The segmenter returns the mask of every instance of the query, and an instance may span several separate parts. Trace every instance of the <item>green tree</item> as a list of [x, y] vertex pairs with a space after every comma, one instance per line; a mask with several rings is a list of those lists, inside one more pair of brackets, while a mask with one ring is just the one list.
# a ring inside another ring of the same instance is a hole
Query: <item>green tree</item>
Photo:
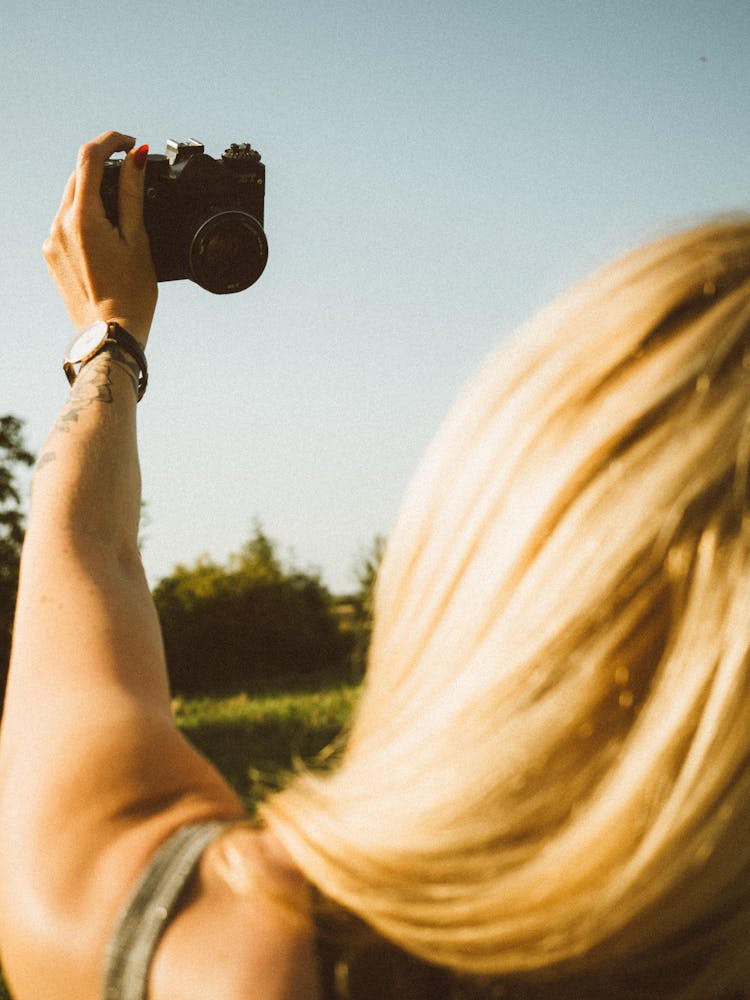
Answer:
[[33, 465], [34, 457], [25, 447], [23, 436], [23, 422], [15, 416], [7, 415], [0, 418], [0, 674], [4, 685], [10, 648], [12, 624], [17, 591], [20, 555], [24, 534], [25, 519], [18, 481], [19, 467]]
[[372, 631], [375, 587], [387, 540], [382, 536], [376, 535], [369, 549], [361, 555], [354, 572], [359, 587], [350, 600], [354, 611], [353, 616], [354, 646], [352, 657], [353, 666], [356, 674], [362, 675], [365, 669]]
[[278, 582], [284, 578], [284, 569], [281, 561], [277, 554], [275, 544], [264, 532], [259, 522], [255, 521], [252, 535], [238, 553], [230, 557], [230, 568], [256, 581]]
[[300, 681], [324, 674], [345, 674], [351, 651], [351, 638], [343, 633], [333, 611], [332, 597], [317, 576], [284, 566], [272, 543], [257, 524], [253, 536], [240, 551], [230, 558], [226, 567], [204, 558], [191, 567], [178, 566], [170, 576], [160, 581], [153, 593], [161, 622], [173, 690], [180, 694], [216, 693]]

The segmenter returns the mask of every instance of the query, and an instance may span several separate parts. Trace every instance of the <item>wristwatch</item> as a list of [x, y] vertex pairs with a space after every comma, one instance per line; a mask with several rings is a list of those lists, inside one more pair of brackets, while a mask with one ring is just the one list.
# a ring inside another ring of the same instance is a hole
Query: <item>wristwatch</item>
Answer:
[[139, 367], [140, 373], [137, 399], [141, 399], [145, 393], [148, 377], [147, 363], [144, 351], [135, 338], [116, 322], [99, 320], [86, 327], [75, 336], [65, 352], [63, 366], [66, 375], [72, 387], [82, 367], [110, 343], [114, 343], [118, 345], [135, 359]]

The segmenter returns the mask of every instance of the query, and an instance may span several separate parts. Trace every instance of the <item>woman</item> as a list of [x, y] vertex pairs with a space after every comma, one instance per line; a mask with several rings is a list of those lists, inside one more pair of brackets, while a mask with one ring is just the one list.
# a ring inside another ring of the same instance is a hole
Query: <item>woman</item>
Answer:
[[[142, 221], [144, 149], [128, 137], [109, 132], [83, 148], [47, 243], [45, 256], [76, 328], [106, 322], [67, 355], [73, 391], [38, 463], [25, 548], [0, 751], [0, 944], [4, 968], [17, 999], [158, 1000], [378, 997], [638, 998], [734, 1000], [750, 991], [750, 691], [750, 539], [747, 514], [750, 459], [750, 220], [725, 220], [664, 239], [605, 269], [545, 311], [468, 388], [428, 452], [407, 497], [380, 573], [368, 675], [343, 758], [328, 775], [300, 775], [264, 805], [254, 826], [223, 779], [186, 744], [172, 723], [160, 632], [136, 547], [140, 495], [134, 413], [146, 380], [144, 349], [157, 297]], [[120, 230], [108, 224], [98, 194], [104, 160], [128, 149], [120, 177]]]

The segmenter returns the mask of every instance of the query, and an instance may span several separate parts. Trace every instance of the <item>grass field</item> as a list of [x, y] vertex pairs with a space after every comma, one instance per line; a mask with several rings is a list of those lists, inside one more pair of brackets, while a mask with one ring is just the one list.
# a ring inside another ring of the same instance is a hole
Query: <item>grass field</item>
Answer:
[[250, 808], [269, 790], [275, 788], [297, 761], [312, 763], [320, 752], [336, 741], [346, 725], [357, 696], [358, 688], [339, 682], [327, 682], [316, 689], [292, 692], [256, 694], [243, 693], [223, 698], [175, 699], [173, 705], [177, 724], [194, 745], [219, 769]]
[[[221, 771], [250, 809], [270, 790], [277, 787], [297, 761], [313, 763], [318, 754], [336, 740], [346, 725], [357, 696], [357, 687], [325, 678], [316, 685], [287, 692], [242, 693], [226, 697], [191, 699], [175, 698], [173, 707], [177, 724], [194, 745]], [[11, 995], [0, 978], [0, 1000], [12, 1000]]]

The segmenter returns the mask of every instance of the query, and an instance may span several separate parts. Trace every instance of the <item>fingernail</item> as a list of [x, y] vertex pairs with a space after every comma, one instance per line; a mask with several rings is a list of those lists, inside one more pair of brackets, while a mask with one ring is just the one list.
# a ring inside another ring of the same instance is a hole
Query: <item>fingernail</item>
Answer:
[[137, 170], [143, 170], [145, 166], [149, 150], [149, 145], [143, 145], [136, 149], [133, 155], [133, 163]]

